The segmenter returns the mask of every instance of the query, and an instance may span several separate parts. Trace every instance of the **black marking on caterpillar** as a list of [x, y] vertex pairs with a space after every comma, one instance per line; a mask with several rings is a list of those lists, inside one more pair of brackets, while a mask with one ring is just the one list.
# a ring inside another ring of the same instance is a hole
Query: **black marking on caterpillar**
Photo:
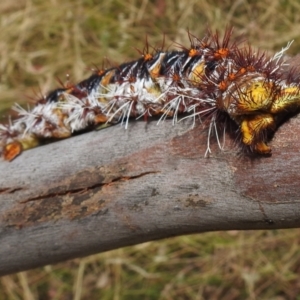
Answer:
[[202, 117], [209, 123], [206, 155], [210, 153], [210, 138], [214, 131], [220, 148], [222, 148], [218, 134], [219, 130], [221, 119], [225, 117], [236, 125], [242, 144], [253, 152], [264, 155], [269, 155], [271, 150], [267, 143], [268, 132], [275, 131], [282, 116], [300, 107], [299, 73], [296, 67], [287, 73], [283, 54], [289, 48], [290, 44], [272, 57], [258, 51], [254, 51], [249, 45], [239, 45], [231, 41], [232, 29], [227, 29], [223, 38], [209, 31], [203, 39], [198, 39], [189, 34], [191, 45], [189, 49], [181, 46], [181, 50], [173, 51], [154, 50], [150, 54], [147, 40], [143, 51], [139, 51], [142, 57], [137, 60], [104, 70], [98, 70], [88, 78], [74, 85], [69, 84], [62, 88], [57, 89], [37, 101], [32, 110], [27, 111], [18, 105], [14, 108], [19, 114], [19, 118], [7, 125], [0, 125], [0, 150], [5, 160], [12, 160], [24, 150], [37, 146], [43, 140], [65, 138], [75, 133], [109, 122], [122, 122], [127, 129], [129, 118], [158, 116], [160, 122], [169, 117], [173, 118], [174, 124], [178, 122], [180, 117], [193, 119], [194, 123], [197, 117]]

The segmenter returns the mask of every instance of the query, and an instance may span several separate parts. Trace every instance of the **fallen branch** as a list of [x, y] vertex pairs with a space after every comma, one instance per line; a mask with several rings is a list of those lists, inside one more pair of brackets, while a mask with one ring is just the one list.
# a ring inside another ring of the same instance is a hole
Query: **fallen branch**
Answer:
[[212, 144], [212, 156], [204, 159], [207, 137], [201, 125], [191, 130], [184, 123], [173, 126], [170, 120], [159, 126], [154, 122], [147, 124], [143, 122], [132, 123], [128, 130], [116, 126], [97, 132], [92, 132], [26, 151], [11, 163], [0, 161], [0, 275], [6, 274], [138, 243], [179, 235], [219, 230], [244, 229], [266, 229], [300, 227], [300, 173], [298, 169], [300, 162], [299, 148], [300, 118], [293, 118], [278, 130], [271, 144], [274, 154], [270, 157], [252, 158], [239, 154], [227, 136], [225, 151], [220, 151], [216, 144]]

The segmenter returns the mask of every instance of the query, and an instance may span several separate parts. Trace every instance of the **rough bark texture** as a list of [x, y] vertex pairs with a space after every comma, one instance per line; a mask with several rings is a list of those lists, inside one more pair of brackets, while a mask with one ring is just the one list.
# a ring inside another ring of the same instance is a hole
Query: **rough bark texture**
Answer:
[[238, 229], [266, 229], [300, 227], [300, 157], [299, 152], [300, 118], [293, 118], [282, 126], [276, 133], [271, 143], [273, 153], [272, 157], [251, 158], [238, 153], [238, 148], [233, 145], [227, 136], [226, 151], [220, 151], [214, 143], [211, 158], [204, 158], [207, 137], [201, 125], [193, 129], [182, 123], [175, 126], [169, 120], [157, 127], [156, 122], [132, 122], [128, 130], [116, 126], [88, 133], [27, 151], [12, 162], [0, 161], [0, 275], [6, 274], [133, 244], [167, 237], [208, 231]]

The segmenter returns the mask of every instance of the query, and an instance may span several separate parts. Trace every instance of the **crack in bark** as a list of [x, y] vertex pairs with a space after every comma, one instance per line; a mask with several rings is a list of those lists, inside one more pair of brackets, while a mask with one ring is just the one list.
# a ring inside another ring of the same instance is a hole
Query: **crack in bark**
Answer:
[[19, 191], [24, 189], [20, 187], [21, 188], [15, 187], [17, 188], [11, 188], [7, 187], [9, 188], [4, 188], [0, 189], [0, 194], [14, 194], [12, 193]]
[[[263, 221], [268, 224], [271, 225], [275, 224], [274, 223], [274, 221], [268, 217], [267, 213], [266, 213], [264, 208], [263, 203], [266, 204], [270, 204], [270, 202], [266, 201], [267, 202], [262, 202], [261, 200], [253, 198], [254, 197], [249, 196], [244, 193], [239, 194], [239, 193], [236, 194], [250, 201], [253, 201], [257, 203], [260, 211], [263, 217]], [[286, 203], [285, 201], [284, 203]]]
[[274, 224], [274, 221], [268, 217], [262, 204], [261, 201], [258, 200], [258, 202], [259, 208], [261, 212], [264, 217], [264, 221], [270, 225]]
[[41, 200], [58, 196], [62, 196], [74, 194], [87, 191], [92, 190], [99, 187], [106, 186], [116, 183], [116, 182], [130, 180], [139, 178], [150, 174], [155, 174], [160, 172], [158, 171], [147, 171], [149, 172], [144, 172], [140, 174], [132, 176], [123, 176], [117, 177], [113, 179], [109, 182], [103, 183], [94, 184], [94, 185], [83, 188], [68, 190], [60, 192], [47, 194], [29, 198], [20, 202], [22, 204], [24, 204], [32, 201]]

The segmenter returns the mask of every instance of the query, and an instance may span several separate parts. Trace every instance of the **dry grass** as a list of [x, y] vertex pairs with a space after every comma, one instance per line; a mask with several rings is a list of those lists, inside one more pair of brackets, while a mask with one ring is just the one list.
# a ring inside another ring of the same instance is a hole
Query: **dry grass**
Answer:
[[0, 299], [77, 299], [116, 299], [161, 299], [165, 300], [180, 299], [289, 299], [299, 299], [300, 289], [299, 273], [300, 269], [300, 243], [299, 230], [272, 230], [274, 231], [239, 232], [235, 231], [186, 236], [155, 242], [146, 243], [59, 264], [0, 278]]
[[[75, 82], [84, 78], [95, 65], [120, 63], [140, 56], [134, 47], [142, 49], [147, 35], [151, 45], [160, 46], [165, 33], [167, 46], [174, 47], [173, 42], [189, 46], [186, 29], [201, 37], [207, 25], [214, 30], [224, 31], [225, 25], [234, 25], [236, 36], [244, 36], [254, 45], [270, 51], [279, 50], [290, 40], [296, 39], [288, 54], [298, 53], [300, 48], [300, 13], [300, 4], [297, 0], [233, 1], [183, 0], [139, 1], [52, 0], [13, 0], [0, 2], [0, 118], [4, 116], [12, 102], [27, 102], [58, 86], [57, 77], [66, 82], [66, 74], [70, 74], [70, 80]], [[139, 245], [68, 262], [0, 278], [0, 299], [115, 299], [299, 299], [300, 289], [300, 239], [299, 230], [282, 230], [278, 231], [235, 232], [212, 233], [182, 237]]]

